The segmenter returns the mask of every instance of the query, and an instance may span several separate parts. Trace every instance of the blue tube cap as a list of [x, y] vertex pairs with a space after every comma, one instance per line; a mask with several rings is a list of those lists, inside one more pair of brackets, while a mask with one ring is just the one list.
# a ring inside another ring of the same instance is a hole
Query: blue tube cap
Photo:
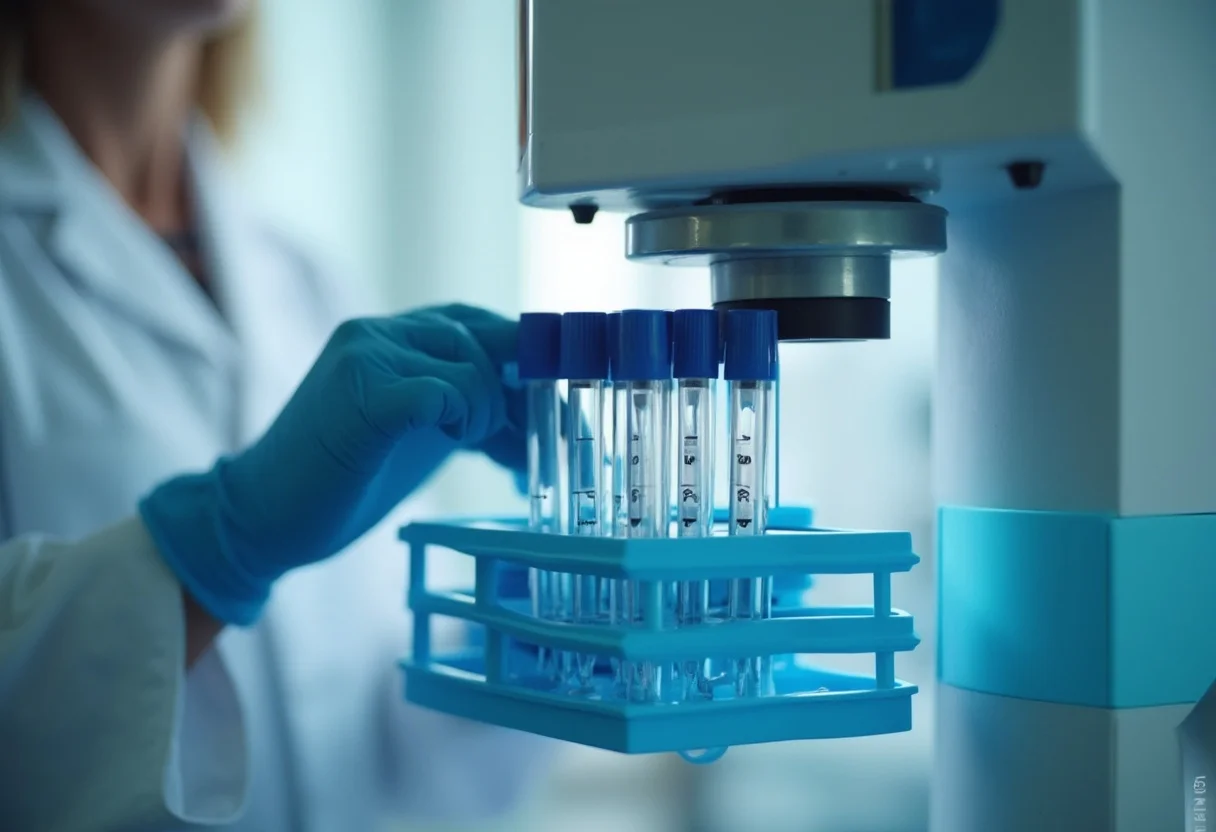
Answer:
[[620, 312], [608, 312], [607, 317], [607, 334], [606, 339], [608, 352], [609, 372], [609, 378], [615, 378], [615, 369], [619, 359], [619, 352]]
[[770, 310], [738, 309], [728, 311], [725, 320], [725, 360], [724, 375], [726, 379], [735, 381], [752, 380], [775, 380], [777, 373], [777, 312]]
[[673, 317], [673, 345], [674, 351], [673, 374], [676, 379], [714, 379], [718, 377], [722, 350], [719, 329], [718, 314], [715, 310], [699, 309], [675, 310]]
[[671, 379], [672, 375], [672, 344], [669, 312], [658, 310], [625, 310], [620, 313], [618, 353], [614, 369], [614, 378], [623, 381], [642, 381]]
[[525, 313], [520, 316], [518, 342], [518, 361], [519, 379], [524, 380], [553, 380], [559, 377], [561, 350], [561, 315], [556, 313]]
[[600, 312], [572, 312], [563, 314], [561, 318], [561, 351], [559, 374], [562, 379], [604, 380], [608, 377], [607, 314]]

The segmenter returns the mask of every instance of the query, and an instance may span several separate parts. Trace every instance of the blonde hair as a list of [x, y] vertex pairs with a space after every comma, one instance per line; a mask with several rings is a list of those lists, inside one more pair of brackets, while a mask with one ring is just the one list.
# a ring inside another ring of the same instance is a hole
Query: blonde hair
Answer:
[[[222, 141], [229, 143], [235, 140], [241, 113], [257, 94], [256, 33], [256, 4], [251, 2], [251, 6], [239, 22], [208, 40], [203, 47], [196, 104]], [[0, 0], [0, 128], [8, 123], [15, 115], [26, 79], [26, 40], [33, 1], [27, 0]]]

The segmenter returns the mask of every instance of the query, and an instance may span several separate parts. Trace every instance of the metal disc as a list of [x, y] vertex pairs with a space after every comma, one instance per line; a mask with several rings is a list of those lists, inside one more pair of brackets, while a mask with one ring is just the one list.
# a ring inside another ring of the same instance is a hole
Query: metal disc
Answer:
[[633, 216], [626, 223], [626, 255], [631, 260], [664, 262], [679, 265], [705, 265], [722, 260], [807, 255], [880, 255], [916, 253], [931, 254], [946, 250], [945, 209], [917, 202], [810, 202], [699, 206], [685, 206], [657, 210]]

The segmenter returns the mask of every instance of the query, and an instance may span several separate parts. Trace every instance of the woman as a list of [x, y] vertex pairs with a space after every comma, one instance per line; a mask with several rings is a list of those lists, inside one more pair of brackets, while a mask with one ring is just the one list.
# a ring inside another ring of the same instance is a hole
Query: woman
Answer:
[[7, 4], [0, 44], [4, 122], [0, 150], [0, 749], [0, 829], [164, 829], [232, 822], [245, 829], [369, 829], [396, 808], [496, 810], [522, 786], [537, 748], [529, 738], [411, 710], [402, 704], [393, 667], [405, 622], [392, 570], [403, 558], [396, 549], [331, 557], [368, 531], [458, 448], [476, 448], [517, 469], [524, 453], [500, 370], [512, 358], [514, 325], [487, 312], [459, 307], [344, 323], [326, 343], [340, 310], [326, 281], [297, 249], [243, 212], [223, 179], [211, 130], [231, 131], [242, 42], [247, 38], [250, 12], [243, 0], [43, 0]]

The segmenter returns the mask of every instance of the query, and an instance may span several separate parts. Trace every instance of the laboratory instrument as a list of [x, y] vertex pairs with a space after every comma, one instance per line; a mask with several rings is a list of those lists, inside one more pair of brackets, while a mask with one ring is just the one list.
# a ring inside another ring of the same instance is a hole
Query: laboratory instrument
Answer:
[[526, 204], [566, 209], [581, 223], [603, 210], [629, 211], [624, 243], [630, 259], [706, 267], [716, 308], [775, 308], [782, 340], [888, 338], [892, 255], [939, 253], [936, 384], [933, 405], [939, 608], [933, 822], [938, 831], [1181, 830], [1194, 770], [1183, 767], [1189, 734], [1179, 729], [1216, 676], [1216, 640], [1196, 637], [1210, 630], [1210, 590], [1216, 583], [1216, 410], [1211, 323], [1216, 317], [1216, 238], [1210, 227], [1216, 204], [1209, 153], [1216, 144], [1216, 5], [1198, 0], [1081, 0], [832, 2], [828, 0], [621, 0], [609, 4], [533, 0], [522, 4], [521, 198]]
[[[777, 368], [777, 314], [771, 310], [733, 309], [725, 314], [725, 358], [723, 374], [728, 385], [729, 501], [728, 531], [732, 536], [759, 536], [764, 534], [767, 521], [768, 497], [766, 490], [773, 386]], [[770, 618], [772, 613], [772, 579], [769, 575], [734, 579], [730, 582], [727, 619], [733, 621]], [[755, 656], [738, 659], [734, 677], [738, 696], [769, 695], [772, 684], [771, 657]]]
[[[617, 352], [614, 364], [614, 383], [625, 399], [624, 452], [621, 476], [626, 506], [625, 536], [632, 538], [667, 538], [671, 522], [671, 430], [672, 342], [668, 312], [656, 310], [625, 310], [620, 313]], [[675, 617], [675, 585], [669, 582], [618, 582], [616, 620], [644, 625], [649, 620]], [[636, 664], [627, 662], [621, 666], [626, 696], [643, 701], [678, 701], [683, 695], [683, 674], [679, 664], [672, 662], [647, 662]]]
[[[558, 385], [561, 337], [561, 315], [554, 313], [524, 313], [520, 318], [518, 341], [518, 376], [526, 388], [526, 428], [529, 511], [529, 528], [535, 532], [564, 533], [564, 496], [561, 491], [562, 441], [560, 427], [561, 400]], [[533, 615], [544, 620], [560, 617], [555, 602], [560, 600], [560, 586], [554, 585], [560, 576], [548, 570], [533, 568], [529, 570], [529, 587]], [[556, 657], [545, 646], [539, 646], [538, 661], [543, 673], [551, 676], [558, 671]]]
[[[568, 534], [593, 537], [611, 534], [613, 514], [610, 509], [610, 484], [605, 478], [607, 453], [606, 434], [606, 396], [608, 373], [608, 337], [607, 314], [598, 312], [570, 312], [561, 316], [561, 346], [560, 375], [567, 380], [566, 428], [568, 432], [567, 453], [569, 499]], [[585, 574], [565, 576], [564, 583], [570, 590], [564, 612], [567, 620], [577, 623], [594, 623], [600, 614], [602, 600], [607, 594], [600, 576]], [[595, 654], [574, 654], [572, 683], [580, 690], [589, 689], [596, 662]]]

